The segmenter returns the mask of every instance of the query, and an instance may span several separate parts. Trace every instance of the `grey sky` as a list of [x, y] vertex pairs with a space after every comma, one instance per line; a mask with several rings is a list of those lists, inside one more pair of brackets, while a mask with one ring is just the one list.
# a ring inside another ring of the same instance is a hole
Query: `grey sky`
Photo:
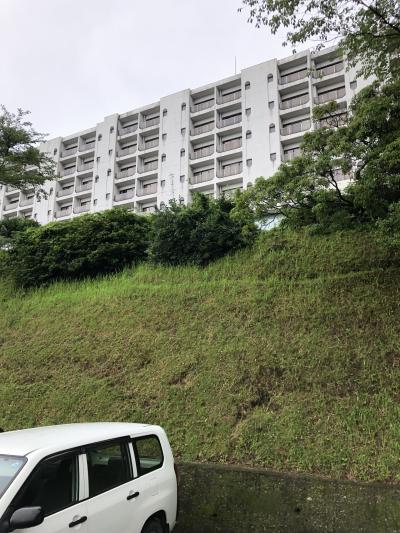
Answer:
[[13, 112], [18, 107], [31, 110], [35, 128], [52, 136], [65, 135], [93, 126], [105, 116], [117, 112], [123, 112], [157, 100], [162, 96], [187, 88], [194, 88], [233, 74], [235, 54], [237, 59], [238, 70], [273, 57], [282, 57], [289, 54], [290, 50], [281, 46], [282, 36], [271, 36], [265, 28], [258, 30], [247, 23], [245, 13], [236, 12], [242, 0], [0, 0], [0, 17], [1, 21], [0, 44], [1, 55], [0, 102]]

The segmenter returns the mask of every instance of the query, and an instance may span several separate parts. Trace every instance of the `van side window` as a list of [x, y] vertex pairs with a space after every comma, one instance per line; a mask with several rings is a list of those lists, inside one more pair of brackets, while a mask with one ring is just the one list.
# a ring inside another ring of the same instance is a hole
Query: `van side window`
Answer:
[[17, 509], [24, 507], [41, 506], [45, 516], [50, 515], [77, 503], [79, 500], [79, 476], [77, 455], [73, 454], [64, 454], [46, 459], [39, 464], [25, 484], [17, 497], [13, 506]]
[[99, 444], [87, 449], [88, 472], [89, 482], [89, 498], [104, 492], [129, 481], [132, 479], [131, 467], [127, 443], [121, 442], [113, 442], [115, 443]]
[[135, 448], [138, 466], [138, 471], [139, 475], [143, 475], [161, 467], [163, 463], [163, 454], [161, 445], [159, 439], [154, 435], [150, 435], [148, 436], [135, 439]]

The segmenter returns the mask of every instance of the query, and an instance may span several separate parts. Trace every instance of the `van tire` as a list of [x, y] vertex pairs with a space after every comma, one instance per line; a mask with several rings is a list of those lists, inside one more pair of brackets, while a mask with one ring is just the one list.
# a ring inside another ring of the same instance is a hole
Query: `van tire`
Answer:
[[145, 525], [142, 531], [142, 533], [165, 533], [165, 530], [162, 522], [157, 518], [153, 518]]

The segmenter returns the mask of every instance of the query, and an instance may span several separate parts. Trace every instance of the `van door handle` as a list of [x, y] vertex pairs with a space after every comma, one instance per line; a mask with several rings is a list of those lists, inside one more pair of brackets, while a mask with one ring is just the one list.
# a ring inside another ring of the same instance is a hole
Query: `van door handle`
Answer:
[[87, 516], [83, 516], [79, 518], [78, 518], [70, 523], [69, 522], [69, 527], [71, 528], [76, 526], [87, 521]]
[[127, 500], [130, 500], [138, 497], [140, 493], [139, 492], [136, 492], [132, 493], [127, 496]]

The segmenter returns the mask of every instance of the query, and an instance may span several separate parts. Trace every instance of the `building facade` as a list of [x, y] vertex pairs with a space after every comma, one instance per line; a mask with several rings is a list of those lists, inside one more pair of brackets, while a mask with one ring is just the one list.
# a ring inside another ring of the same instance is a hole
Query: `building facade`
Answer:
[[40, 148], [55, 159], [59, 179], [45, 184], [48, 197], [38, 200], [32, 190], [25, 194], [9, 187], [0, 190], [0, 218], [17, 217], [35, 218], [42, 225], [54, 220], [70, 219], [83, 213], [100, 211], [117, 206], [124, 206], [141, 214], [162, 208], [172, 199], [187, 204], [196, 190], [214, 197], [233, 194], [236, 189], [245, 189], [260, 176], [268, 177], [274, 174], [282, 161], [289, 160], [299, 154], [302, 135], [318, 126], [311, 121], [313, 106], [333, 100], [339, 103], [339, 114], [345, 113], [352, 98], [367, 82], [356, 78], [355, 69], [347, 70], [345, 62], [334, 47], [317, 52], [305, 51], [280, 60], [273, 59], [245, 69], [239, 74], [194, 90], [187, 89], [162, 98], [157, 102], [125, 113], [108, 116], [94, 127], [66, 137], [58, 137], [44, 143]]

